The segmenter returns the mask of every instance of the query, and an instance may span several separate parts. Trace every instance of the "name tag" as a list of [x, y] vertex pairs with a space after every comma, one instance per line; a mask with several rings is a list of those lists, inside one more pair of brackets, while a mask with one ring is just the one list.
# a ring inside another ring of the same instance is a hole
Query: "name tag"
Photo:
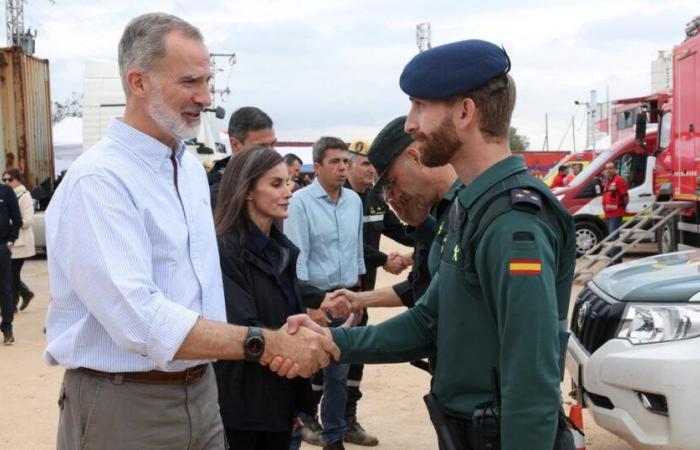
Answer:
[[384, 214], [379, 214], [377, 215], [371, 215], [363, 216], [363, 223], [368, 223], [379, 222], [383, 221], [384, 217]]

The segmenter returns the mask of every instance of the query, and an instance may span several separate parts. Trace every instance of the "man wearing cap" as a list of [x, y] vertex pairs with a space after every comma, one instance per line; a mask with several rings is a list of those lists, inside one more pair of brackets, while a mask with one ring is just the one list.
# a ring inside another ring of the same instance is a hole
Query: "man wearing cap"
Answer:
[[[568, 336], [565, 326], [575, 262], [575, 238], [573, 221], [546, 186], [529, 175], [522, 160], [511, 155], [508, 143], [510, 120], [515, 101], [515, 85], [508, 73], [511, 64], [504, 50], [490, 42], [469, 40], [436, 47], [415, 56], [403, 70], [399, 86], [410, 96], [411, 106], [405, 129], [414, 136], [424, 164], [431, 166], [452, 165], [465, 186], [458, 194], [450, 209], [440, 253], [439, 269], [428, 290], [415, 307], [379, 325], [353, 329], [329, 330], [340, 349], [342, 362], [386, 363], [406, 361], [437, 354], [437, 363], [431, 392], [425, 400], [433, 406], [430, 417], [452, 431], [448, 434], [438, 431], [442, 448], [485, 448], [551, 450], [558, 435], [558, 414], [561, 405], [560, 382], [563, 354]], [[492, 430], [482, 418], [492, 416], [497, 412]], [[447, 437], [458, 442], [450, 446]]]
[[391, 206], [401, 220], [408, 224], [405, 231], [415, 244], [413, 255], [412, 268], [407, 280], [393, 286], [369, 291], [365, 290], [357, 293], [345, 290], [337, 291], [336, 295], [342, 295], [349, 299], [355, 308], [412, 306], [427, 290], [431, 278], [428, 261], [428, 257], [431, 246], [436, 248], [433, 269], [437, 268], [442, 235], [435, 239], [435, 232], [447, 218], [444, 212], [462, 186], [452, 166], [429, 167], [421, 163], [419, 150], [413, 144], [413, 138], [404, 131], [406, 115], [393, 120], [382, 129], [371, 146], [368, 155], [369, 160], [380, 175], [373, 191], [380, 194]]
[[[375, 286], [378, 266], [389, 272], [397, 275], [412, 263], [410, 255], [403, 255], [393, 252], [388, 255], [380, 251], [379, 245], [382, 234], [404, 245], [413, 246], [415, 242], [406, 235], [404, 226], [383, 200], [379, 194], [372, 189], [377, 173], [367, 156], [370, 146], [369, 142], [362, 140], [356, 140], [349, 146], [350, 162], [348, 169], [348, 177], [345, 187], [352, 189], [359, 195], [363, 205], [363, 244], [366, 273], [361, 276], [361, 291], [372, 291]], [[344, 440], [358, 445], [373, 446], [378, 445], [378, 439], [364, 430], [357, 420], [357, 403], [363, 397], [360, 388], [364, 364], [352, 364], [348, 373], [348, 395], [346, 407], [346, 419], [348, 426]], [[368, 316], [365, 309], [359, 326], [367, 325]]]

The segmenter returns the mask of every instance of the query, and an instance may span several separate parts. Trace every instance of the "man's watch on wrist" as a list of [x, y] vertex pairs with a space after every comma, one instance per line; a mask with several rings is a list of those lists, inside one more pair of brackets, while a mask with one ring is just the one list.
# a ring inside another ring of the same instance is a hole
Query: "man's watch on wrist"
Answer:
[[265, 346], [265, 341], [261, 328], [250, 326], [248, 330], [246, 338], [244, 342], [244, 347], [245, 361], [254, 362], [259, 362], [264, 352]]

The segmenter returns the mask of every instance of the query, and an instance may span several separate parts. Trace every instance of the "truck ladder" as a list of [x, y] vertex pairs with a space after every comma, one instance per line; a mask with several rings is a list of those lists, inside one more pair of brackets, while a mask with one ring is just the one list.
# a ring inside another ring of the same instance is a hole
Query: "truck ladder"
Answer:
[[[624, 224], [615, 232], [610, 234], [597, 245], [578, 258], [578, 263], [574, 275], [574, 281], [582, 283], [589, 280], [599, 271], [622, 258], [622, 256], [643, 240], [653, 238], [657, 229], [661, 227], [684, 209], [692, 206], [692, 202], [673, 201], [654, 203], [645, 208]], [[619, 253], [612, 257], [607, 254], [614, 248], [620, 248]]]

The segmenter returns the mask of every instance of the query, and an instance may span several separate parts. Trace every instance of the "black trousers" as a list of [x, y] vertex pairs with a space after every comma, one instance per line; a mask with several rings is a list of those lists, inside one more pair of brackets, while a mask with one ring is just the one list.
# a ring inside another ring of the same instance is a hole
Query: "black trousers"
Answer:
[[225, 430], [230, 450], [290, 450], [291, 431], [285, 432], [271, 432], [261, 431], [239, 430], [226, 427]]
[[[359, 401], [363, 396], [360, 387], [361, 382], [363, 375], [364, 364], [352, 364], [349, 369], [348, 376], [347, 398], [345, 415], [346, 419], [356, 419], [357, 409], [357, 405]], [[364, 308], [362, 319], [358, 325], [359, 326], [365, 326], [368, 322], [368, 310]]]
[[17, 259], [12, 259], [11, 262], [12, 273], [11, 277], [12, 297], [16, 306], [18, 302], [20, 295], [24, 297], [28, 295], [31, 291], [29, 289], [21, 280], [21, 272], [25, 259], [26, 258], [21, 258]]
[[0, 323], [0, 330], [3, 332], [12, 332], [12, 327], [15, 305], [12, 295], [11, 280], [11, 253], [6, 245], [0, 245], [0, 313], [2, 316], [2, 320]]

